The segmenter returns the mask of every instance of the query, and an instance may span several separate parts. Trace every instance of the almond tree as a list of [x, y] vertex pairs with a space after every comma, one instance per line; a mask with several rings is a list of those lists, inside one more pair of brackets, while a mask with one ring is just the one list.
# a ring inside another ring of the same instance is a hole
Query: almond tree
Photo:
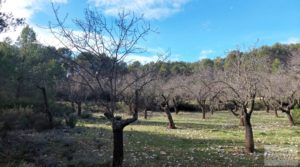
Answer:
[[220, 81], [226, 88], [222, 89], [226, 91], [227, 101], [231, 101], [237, 104], [241, 111], [243, 115], [243, 119], [245, 127], [245, 142], [246, 152], [250, 153], [254, 153], [254, 146], [253, 131], [251, 122], [251, 118], [254, 108], [255, 100], [258, 94], [258, 90], [259, 90], [261, 86], [260, 84], [261, 76], [264, 66], [264, 58], [259, 58], [254, 51], [237, 55], [237, 60], [232, 65], [230, 70], [225, 72]]
[[[82, 65], [74, 61], [70, 60], [69, 61], [78, 67], [77, 73], [81, 76], [92, 92], [98, 93], [99, 98], [98, 102], [106, 108], [105, 116], [112, 124], [114, 146], [113, 157], [113, 166], [122, 166], [123, 158], [123, 128], [137, 120], [137, 112], [136, 110], [131, 118], [124, 119], [115, 115], [117, 102], [119, 101], [126, 90], [137, 82], [140, 78], [131, 81], [124, 86], [123, 82], [125, 78], [123, 76], [125, 63], [123, 62], [124, 58], [131, 54], [139, 54], [144, 51], [138, 44], [145, 36], [151, 32], [150, 26], [144, 19], [133, 14], [125, 11], [119, 13], [118, 17], [111, 20], [106, 17], [97, 11], [87, 9], [85, 12], [85, 19], [74, 19], [73, 22], [78, 30], [72, 30], [66, 27], [64, 23], [66, 19], [61, 19], [58, 14], [58, 9], [54, 7], [53, 8], [56, 19], [56, 24], [51, 24], [49, 27], [52, 32], [61, 43], [66, 47], [81, 53], [86, 52], [90, 54], [83, 55], [87, 59], [86, 65]], [[139, 91], [137, 88], [134, 94], [135, 101], [138, 101]], [[106, 99], [101, 99], [100, 97], [103, 93], [107, 93], [109, 97]], [[105, 57], [109, 59], [108, 63], [103, 64], [102, 61]], [[102, 64], [104, 66], [98, 66]]]
[[292, 76], [291, 76], [286, 72], [282, 71], [281, 73], [275, 74], [269, 77], [269, 90], [270, 90], [268, 95], [276, 107], [286, 114], [288, 119], [291, 126], [294, 126], [295, 124], [294, 120], [291, 114], [291, 110], [293, 110], [298, 102], [299, 96], [299, 86], [300, 86], [297, 79]]

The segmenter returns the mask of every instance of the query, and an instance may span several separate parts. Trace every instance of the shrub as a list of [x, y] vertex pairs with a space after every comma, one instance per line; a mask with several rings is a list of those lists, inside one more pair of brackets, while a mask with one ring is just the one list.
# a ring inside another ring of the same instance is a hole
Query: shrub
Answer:
[[297, 122], [299, 125], [300, 121], [300, 108], [297, 108], [293, 110], [292, 113], [293, 118], [296, 124]]
[[263, 102], [261, 100], [257, 101], [259, 100], [255, 101], [254, 108], [254, 110], [265, 110], [266, 108]]
[[80, 117], [86, 119], [92, 118], [92, 112], [88, 111], [84, 111], [82, 112]]
[[50, 109], [54, 116], [64, 117], [62, 116], [67, 115], [68, 115], [72, 113], [73, 112], [72, 107], [65, 104], [59, 103], [55, 103], [50, 105]]
[[183, 111], [198, 112], [200, 110], [198, 106], [196, 104], [192, 104], [187, 102], [181, 102], [183, 103], [179, 103], [177, 107], [178, 107], [178, 110]]
[[[35, 129], [38, 131], [40, 131], [48, 129], [51, 127], [49, 123], [48, 119], [45, 113], [37, 112], [33, 112], [32, 108], [17, 108], [1, 110], [0, 113], [0, 124], [5, 125], [1, 130], [6, 131], [14, 130]], [[58, 119], [54, 119], [54, 127], [62, 126], [59, 120]]]
[[70, 128], [74, 128], [76, 126], [78, 119], [76, 115], [74, 114], [70, 114], [66, 116], [65, 119], [66, 125], [70, 127]]

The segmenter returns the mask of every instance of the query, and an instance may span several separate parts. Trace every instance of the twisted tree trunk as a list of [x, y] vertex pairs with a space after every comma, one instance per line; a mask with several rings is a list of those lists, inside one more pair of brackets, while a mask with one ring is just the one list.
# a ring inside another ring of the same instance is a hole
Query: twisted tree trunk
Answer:
[[123, 129], [128, 125], [134, 122], [138, 119], [138, 93], [136, 90], [135, 94], [135, 98], [134, 111], [133, 117], [128, 119], [122, 120], [122, 118], [118, 116], [114, 116], [112, 112], [105, 112], [104, 115], [112, 122], [113, 138], [113, 161], [112, 166], [115, 167], [122, 167], [124, 155], [123, 140]]
[[253, 132], [251, 122], [251, 114], [245, 113], [244, 112], [244, 116], [243, 119], [244, 117], [245, 129], [245, 148], [247, 153], [253, 153], [254, 151], [254, 145]]
[[77, 112], [78, 116], [81, 116], [82, 111], [81, 104], [82, 104], [81, 101], [77, 101], [76, 104], [77, 104], [77, 108], [78, 114]]
[[278, 118], [279, 116], [278, 117], [278, 112], [276, 108], [274, 111], [276, 117]]
[[164, 101], [161, 105], [162, 108], [166, 114], [169, 122], [168, 124], [168, 128], [172, 129], [176, 129], [175, 123], [174, 122], [170, 111], [170, 107], [167, 99], [163, 94], [162, 96], [164, 100]]
[[288, 114], [287, 115], [290, 125], [291, 126], [295, 126], [295, 123], [293, 118], [290, 112], [290, 111], [284, 113]]

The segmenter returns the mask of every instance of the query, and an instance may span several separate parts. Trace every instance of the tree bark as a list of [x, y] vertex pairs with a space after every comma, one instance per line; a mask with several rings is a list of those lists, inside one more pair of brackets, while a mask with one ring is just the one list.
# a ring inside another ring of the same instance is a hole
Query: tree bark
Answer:
[[51, 128], [53, 128], [53, 116], [49, 108], [48, 100], [47, 95], [46, 88], [44, 87], [37, 86], [37, 88], [39, 88], [42, 92], [44, 104], [45, 109], [45, 113], [47, 114], [50, 127]]
[[251, 114], [245, 113], [244, 114], [245, 131], [245, 142], [246, 152], [249, 153], [253, 153], [254, 151], [254, 145], [253, 132], [251, 122]]
[[174, 122], [170, 111], [170, 107], [167, 99], [163, 94], [162, 96], [164, 100], [164, 101], [161, 105], [161, 106], [166, 114], [169, 122], [168, 127], [170, 129], [176, 129], [175, 123]]
[[291, 126], [295, 126], [295, 123], [293, 118], [290, 112], [290, 110], [284, 113], [288, 114], [287, 115], [290, 125]]
[[276, 117], [278, 118], [278, 116], [279, 118], [278, 113], [276, 108], [274, 111]]
[[210, 109], [210, 112], [212, 116], [214, 114], [214, 110], [213, 107], [208, 108]]
[[240, 114], [239, 118], [240, 116], [240, 121], [239, 126], [245, 126], [245, 124], [244, 115], [245, 115], [243, 111], [242, 110]]
[[270, 106], [268, 105], [266, 105], [266, 111], [268, 114], [270, 110]]
[[206, 119], [206, 113], [204, 107], [202, 107], [202, 119]]
[[72, 112], [75, 113], [76, 111], [74, 101], [71, 101]]
[[171, 114], [169, 107], [165, 107], [165, 109], [164, 109], [167, 116], [169, 122], [168, 127], [168, 128], [172, 129], [176, 129], [176, 127]]
[[177, 107], [177, 102], [175, 98], [173, 98], [174, 111], [176, 115], [177, 113], [178, 115], [179, 111]]
[[77, 112], [78, 116], [81, 116], [82, 111], [81, 104], [82, 104], [79, 100], [77, 103], [76, 101], [77, 107], [78, 114]]
[[114, 142], [113, 149], [113, 167], [121, 167], [123, 162], [123, 153], [124, 155], [123, 146], [123, 128], [121, 127], [119, 128], [117, 128], [113, 130], [113, 144]]
[[122, 120], [122, 118], [118, 116], [114, 116], [112, 112], [105, 112], [104, 114], [106, 118], [110, 120], [112, 124], [113, 136], [113, 161], [112, 166], [115, 167], [122, 167], [124, 154], [123, 145], [123, 129], [128, 125], [134, 122], [138, 119], [138, 101], [139, 95], [137, 90], [135, 93], [134, 113], [132, 118], [127, 118], [129, 119]]
[[148, 112], [147, 107], [144, 111], [144, 119], [147, 119], [148, 117]]

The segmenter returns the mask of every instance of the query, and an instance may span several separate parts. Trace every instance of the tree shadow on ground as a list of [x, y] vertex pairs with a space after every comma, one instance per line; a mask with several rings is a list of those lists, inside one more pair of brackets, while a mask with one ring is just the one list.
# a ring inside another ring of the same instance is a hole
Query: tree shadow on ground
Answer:
[[[126, 130], [124, 133], [124, 143], [125, 153], [124, 166], [214, 166], [218, 166], [239, 165], [252, 166], [256, 164], [261, 164], [261, 161], [257, 162], [253, 161], [251, 157], [242, 154], [243, 141], [239, 140], [213, 139], [214, 138], [198, 139], [193, 139], [186, 137], [179, 137], [174, 134], [158, 134], [131, 130], [131, 131]], [[13, 157], [13, 152], [10, 152], [10, 162], [24, 162], [34, 164], [37, 166], [41, 165], [58, 164], [62, 166], [74, 165], [77, 166], [109, 166], [111, 161], [112, 149], [112, 131], [108, 129], [102, 128], [80, 126], [73, 129], [59, 129], [51, 130], [39, 133], [33, 132], [29, 133], [25, 131], [13, 132], [15, 137], [17, 136], [23, 139], [16, 142], [19, 144], [11, 144], [9, 149], [18, 151], [17, 155], [18, 159]], [[28, 162], [27, 157], [35, 157]], [[27, 146], [30, 140], [30, 147]]]

